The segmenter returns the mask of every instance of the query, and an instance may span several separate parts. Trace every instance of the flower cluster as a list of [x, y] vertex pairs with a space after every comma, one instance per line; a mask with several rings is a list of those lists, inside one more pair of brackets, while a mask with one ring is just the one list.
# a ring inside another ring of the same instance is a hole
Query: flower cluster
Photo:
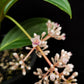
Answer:
[[[43, 51], [44, 54], [47, 55], [49, 55], [47, 54], [51, 52], [48, 50], [44, 50], [48, 48], [47, 41], [44, 41], [43, 39], [46, 34], [46, 32], [44, 32], [41, 34], [41, 39], [39, 34], [38, 36], [35, 32], [34, 34], [34, 38], [31, 38], [32, 44], [33, 47], [35, 47], [39, 46]], [[39, 58], [43, 57], [42, 56], [42, 55], [38, 49], [36, 48], [36, 53]], [[31, 50], [33, 48], [28, 47], [26, 47], [27, 50]]]
[[13, 70], [15, 70], [19, 68], [22, 69], [22, 74], [25, 75], [26, 75], [26, 69], [29, 70], [31, 69], [31, 67], [26, 65], [26, 64], [24, 60], [24, 55], [22, 53], [20, 56], [16, 53], [13, 53], [13, 57], [14, 56], [16, 60], [15, 60], [11, 62], [9, 62], [9, 65], [12, 66], [8, 69]]
[[[74, 72], [70, 77], [70, 72], [72, 72], [74, 67], [73, 64], [67, 64], [68, 60], [69, 61], [71, 54], [72, 56], [71, 52], [68, 52], [63, 49], [61, 52], [61, 56], [58, 55], [60, 54], [56, 54], [54, 58], [51, 58], [53, 63], [50, 68], [46, 67], [44, 69], [46, 72], [47, 73], [43, 73], [42, 69], [38, 68], [37, 67], [37, 72], [34, 72], [34, 75], [37, 75], [41, 80], [35, 83], [36, 84], [43, 84], [41, 83], [45, 84], [49, 84], [50, 80], [52, 82], [54, 82], [54, 84], [62, 84], [60, 83], [65, 84], [78, 84], [76, 83], [77, 79], [74, 78], [77, 76], [78, 76], [78, 72]], [[61, 69], [59, 68], [63, 68], [63, 71], [61, 72], [59, 72], [58, 68]]]
[[54, 65], [55, 65], [59, 67], [65, 66], [69, 60], [72, 55], [72, 53], [70, 52], [68, 52], [63, 49], [61, 51], [61, 57], [57, 52], [54, 58], [52, 57], [51, 59]]
[[[62, 29], [62, 27], [60, 27], [60, 25], [58, 23], [51, 22], [49, 19], [48, 22], [46, 23], [48, 28], [48, 33], [52, 37], [58, 40], [65, 40], [65, 33], [61, 34], [61, 29]], [[61, 35], [60, 34], [61, 34]]]

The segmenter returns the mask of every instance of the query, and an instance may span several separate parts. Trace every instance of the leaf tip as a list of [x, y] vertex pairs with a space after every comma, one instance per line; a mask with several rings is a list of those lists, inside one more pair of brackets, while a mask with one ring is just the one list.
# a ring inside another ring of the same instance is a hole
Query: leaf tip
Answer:
[[72, 18], [72, 16], [70, 16], [70, 21]]
[[70, 17], [70, 21], [72, 18], [72, 10], [69, 15]]

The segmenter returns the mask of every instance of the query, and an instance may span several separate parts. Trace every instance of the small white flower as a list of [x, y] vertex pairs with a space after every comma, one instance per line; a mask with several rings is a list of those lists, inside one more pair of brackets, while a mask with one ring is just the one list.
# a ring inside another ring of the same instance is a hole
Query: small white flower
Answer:
[[29, 70], [31, 70], [31, 67], [29, 66], [26, 68]]
[[54, 69], [57, 73], [58, 69], [57, 68]]
[[48, 71], [48, 67], [45, 67], [44, 70], [47, 71]]
[[62, 58], [62, 61], [65, 65], [68, 61], [68, 59], [66, 58]]
[[68, 63], [67, 68], [74, 68], [74, 65], [73, 64], [69, 64]]
[[20, 62], [19, 60], [19, 64], [23, 64], [23, 63], [22, 59]]
[[45, 77], [44, 80], [47, 80], [48, 78], [49, 77]]
[[19, 55], [17, 53], [13, 53], [14, 57], [15, 56]]
[[72, 79], [73, 82], [76, 82], [78, 80], [76, 79]]
[[46, 32], [43, 32], [41, 35], [41, 40], [46, 34]]
[[74, 77], [78, 76], [78, 72], [74, 72], [72, 75], [76, 76]]
[[21, 69], [24, 69], [26, 67], [23, 65], [21, 65]]
[[53, 81], [55, 80], [56, 75], [53, 73], [51, 73], [50, 76], [50, 80]]
[[69, 60], [72, 54], [71, 52], [68, 52], [63, 49], [61, 51], [61, 56], [60, 60], [63, 64], [67, 64], [67, 63]]
[[26, 75], [26, 71], [23, 67], [22, 74], [25, 76]]

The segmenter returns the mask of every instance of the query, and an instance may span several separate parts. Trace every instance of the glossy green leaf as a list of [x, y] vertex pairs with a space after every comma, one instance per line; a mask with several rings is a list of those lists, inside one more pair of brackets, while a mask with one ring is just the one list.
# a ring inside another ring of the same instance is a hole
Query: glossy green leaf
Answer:
[[[11, 30], [10, 30], [2, 41], [1, 45], [0, 46], [0, 51], [7, 49], [18, 48], [22, 48], [20, 47], [31, 45], [31, 42], [20, 29], [16, 26]], [[33, 18], [28, 20], [27, 20], [22, 23], [21, 24], [28, 33], [33, 37], [33, 33], [37, 33], [37, 34], [41, 35], [41, 33], [45, 31], [46, 33], [47, 31], [46, 21], [47, 23], [48, 19], [44, 18]]]
[[69, 4], [68, 0], [43, 0], [50, 3], [56, 6], [65, 12], [70, 16], [71, 19], [72, 17], [72, 13], [70, 3]]
[[3, 20], [4, 16], [8, 11], [18, 0], [0, 0], [0, 22]]

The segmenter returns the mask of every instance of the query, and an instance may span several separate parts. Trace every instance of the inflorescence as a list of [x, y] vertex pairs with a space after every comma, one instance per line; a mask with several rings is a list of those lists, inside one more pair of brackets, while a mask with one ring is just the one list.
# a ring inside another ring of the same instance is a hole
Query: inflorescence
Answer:
[[[32, 38], [31, 39], [32, 44], [32, 48], [30, 47], [26, 47], [26, 50], [30, 50], [30, 51], [26, 56], [22, 54], [20, 55], [16, 54], [18, 53], [13, 53], [13, 56], [15, 60], [13, 61], [8, 62], [8, 64], [7, 69], [9, 65], [10, 66], [9, 69], [9, 70], [13, 70], [13, 71], [18, 69], [19, 67], [21, 71], [22, 69], [22, 74], [25, 75], [26, 75], [26, 70], [30, 70], [31, 68], [26, 62], [26, 61], [34, 50], [37, 50], [35, 51], [38, 57], [41, 58], [43, 56], [47, 63], [49, 64], [50, 68], [46, 67], [45, 66], [44, 71], [45, 72], [44, 74], [41, 68], [37, 68], [37, 69], [36, 73], [35, 71], [33, 72], [35, 76], [36, 74], [40, 80], [34, 84], [49, 84], [50, 82], [54, 82], [54, 84], [78, 84], [76, 83], [77, 79], [74, 78], [77, 76], [78, 76], [78, 72], [71, 73], [73, 74], [71, 75], [70, 76], [70, 72], [72, 72], [74, 67], [73, 64], [68, 64], [69, 60], [72, 55], [72, 53], [70, 52], [68, 52], [63, 49], [61, 50], [61, 54], [60, 56], [57, 52], [54, 58], [52, 56], [51, 58], [52, 62], [49, 60], [47, 56], [50, 52], [49, 50], [45, 50], [48, 48], [47, 41], [50, 38], [54, 38], [58, 40], [65, 40], [65, 33], [61, 34], [61, 31], [62, 27], [57, 23], [51, 22], [49, 19], [47, 23], [46, 23], [48, 30], [48, 34], [45, 33], [47, 32], [44, 32], [40, 35], [42, 36], [35, 34], [37, 33], [34, 33], [34, 37]], [[1, 73], [0, 78], [0, 82], [2, 81], [3, 77], [1, 76], [3, 76]], [[1, 63], [0, 66], [3, 67], [4, 67], [3, 63]], [[61, 72], [60, 70], [61, 68]]]
[[[45, 73], [44, 74], [41, 68], [37, 68], [37, 72], [33, 72], [35, 76], [36, 75], [37, 75], [39, 79], [42, 79], [35, 83], [36, 84], [43, 84], [41, 83], [45, 84], [49, 84], [50, 80], [52, 82], [54, 82], [54, 84], [78, 84], [76, 83], [77, 79], [74, 78], [77, 76], [78, 76], [78, 72], [74, 72], [70, 77], [70, 72], [72, 72], [74, 67], [73, 64], [67, 64], [67, 63], [69, 60], [72, 54], [70, 53], [72, 52], [68, 52], [63, 49], [62, 51], [61, 49], [61, 56], [57, 53], [54, 58], [52, 57], [51, 59], [53, 63], [50, 67], [51, 68], [45, 67], [44, 70], [45, 71], [47, 72]], [[59, 69], [62, 69], [63, 67], [63, 71], [59, 73]], [[66, 77], [67, 76], [69, 77]]]
[[9, 66], [10, 65], [12, 66], [8, 69], [13, 70], [17, 70], [17, 69], [19, 66], [21, 70], [22, 68], [22, 74], [25, 75], [26, 75], [26, 69], [29, 70], [31, 70], [31, 67], [26, 65], [24, 59], [24, 55], [22, 53], [20, 56], [16, 53], [13, 53], [14, 58], [15, 56], [16, 61], [9, 62]]

